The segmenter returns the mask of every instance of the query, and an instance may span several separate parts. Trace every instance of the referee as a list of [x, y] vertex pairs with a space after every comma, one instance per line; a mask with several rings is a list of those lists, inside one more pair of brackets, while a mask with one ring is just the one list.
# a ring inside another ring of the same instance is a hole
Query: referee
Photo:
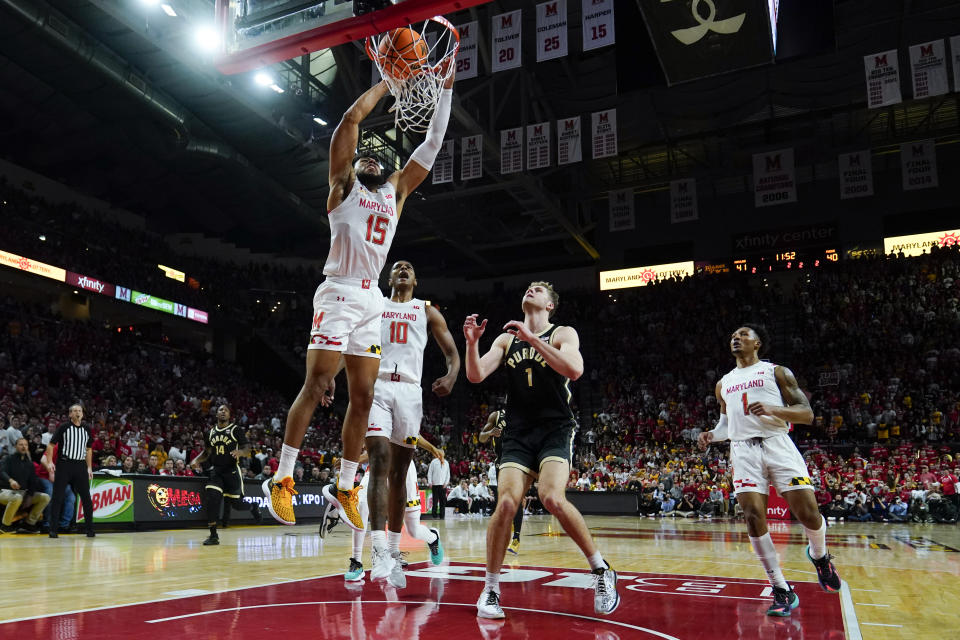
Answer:
[[[88, 425], [82, 422], [84, 408], [79, 404], [74, 404], [69, 409], [69, 421], [63, 423], [57, 427], [46, 449], [45, 458], [48, 462], [46, 467], [53, 484], [52, 508], [49, 519], [50, 525], [49, 538], [58, 538], [57, 529], [60, 519], [66, 487], [70, 485], [75, 495], [79, 496], [84, 510], [86, 533], [87, 537], [95, 537], [93, 526], [93, 508], [90, 491], [90, 482], [93, 476], [92, 467], [92, 437]], [[55, 466], [53, 462], [53, 445], [59, 445], [59, 456]]]

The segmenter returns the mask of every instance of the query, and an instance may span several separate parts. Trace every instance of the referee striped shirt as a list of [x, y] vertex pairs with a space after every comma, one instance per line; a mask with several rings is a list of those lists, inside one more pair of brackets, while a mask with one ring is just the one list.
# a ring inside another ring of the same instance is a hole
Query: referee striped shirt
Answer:
[[68, 421], [58, 426], [51, 439], [50, 444], [60, 444], [58, 459], [65, 460], [86, 462], [86, 449], [92, 445], [92, 440], [89, 429], [83, 422], [79, 427]]

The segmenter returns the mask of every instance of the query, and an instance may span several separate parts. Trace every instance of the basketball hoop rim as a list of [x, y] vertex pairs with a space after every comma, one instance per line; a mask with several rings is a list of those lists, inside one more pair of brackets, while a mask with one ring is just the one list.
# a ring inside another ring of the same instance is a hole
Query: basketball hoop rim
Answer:
[[[435, 65], [424, 71], [429, 71], [435, 74], [439, 72], [444, 62], [448, 59], [455, 57], [459, 50], [460, 42], [460, 38], [459, 33], [455, 26], [442, 16], [434, 16], [423, 22], [435, 21], [436, 22], [451, 32], [454, 40], [453, 48], [443, 56], [443, 58]], [[374, 38], [384, 35], [379, 33], [378, 36], [367, 36], [365, 44], [365, 50], [367, 57], [381, 68], [383, 59], [373, 45]], [[412, 28], [412, 25], [408, 25], [407, 28]]]

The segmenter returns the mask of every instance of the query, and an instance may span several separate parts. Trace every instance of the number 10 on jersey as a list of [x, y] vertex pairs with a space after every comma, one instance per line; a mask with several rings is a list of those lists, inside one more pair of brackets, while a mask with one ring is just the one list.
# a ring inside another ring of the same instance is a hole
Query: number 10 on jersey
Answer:
[[390, 342], [397, 344], [406, 344], [408, 337], [408, 322], [394, 321], [390, 325]]

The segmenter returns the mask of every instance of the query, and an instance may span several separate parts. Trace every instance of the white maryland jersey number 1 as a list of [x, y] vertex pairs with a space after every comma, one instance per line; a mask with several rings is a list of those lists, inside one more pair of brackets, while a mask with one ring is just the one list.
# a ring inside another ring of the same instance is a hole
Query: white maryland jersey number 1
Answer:
[[397, 228], [396, 193], [392, 184], [388, 182], [375, 191], [368, 190], [356, 179], [350, 192], [337, 207], [328, 213], [331, 235], [331, 246], [323, 271], [324, 275], [368, 280], [376, 282], [383, 268]]
[[422, 375], [423, 356], [427, 341], [427, 311], [425, 302], [415, 298], [406, 303], [394, 302], [387, 297], [384, 301], [384, 310], [381, 323], [381, 354], [379, 376], [384, 379], [420, 384]]
[[744, 440], [755, 437], [766, 437], [788, 432], [789, 425], [781, 419], [773, 416], [757, 416], [746, 410], [749, 405], [756, 402], [777, 406], [784, 406], [780, 390], [775, 377], [776, 364], [761, 361], [748, 367], [733, 369], [721, 379], [721, 393], [726, 406], [729, 439], [733, 441]]

